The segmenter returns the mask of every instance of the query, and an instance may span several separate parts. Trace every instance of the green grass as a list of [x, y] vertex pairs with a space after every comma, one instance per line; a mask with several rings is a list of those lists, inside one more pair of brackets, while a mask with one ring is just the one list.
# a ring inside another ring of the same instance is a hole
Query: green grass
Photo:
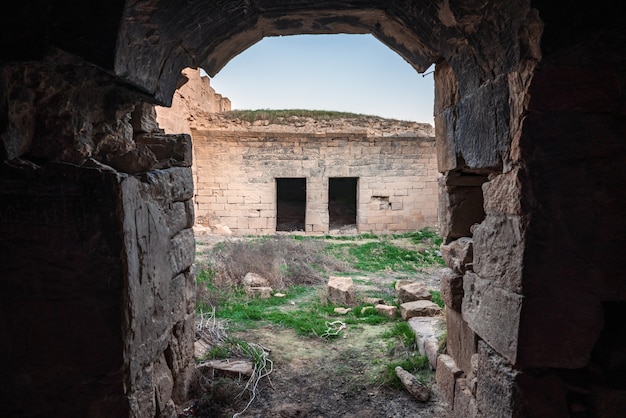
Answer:
[[[333, 321], [340, 321], [353, 330], [386, 323], [390, 329], [383, 334], [385, 354], [375, 360], [380, 367], [376, 367], [372, 379], [387, 386], [401, 387], [395, 372], [395, 367], [399, 366], [413, 374], [423, 383], [429, 383], [434, 379], [427, 358], [416, 354], [415, 335], [406, 321], [381, 315], [374, 309], [362, 310], [373, 305], [360, 304], [347, 314], [341, 315], [334, 312], [335, 305], [326, 301], [322, 292], [323, 279], [311, 280], [313, 276], [325, 278], [329, 275], [366, 276], [370, 272], [393, 272], [396, 280], [411, 278], [413, 272], [430, 267], [443, 265], [443, 259], [437, 254], [442, 239], [431, 228], [407, 233], [379, 235], [368, 233], [351, 236], [306, 236], [294, 235], [290, 237], [253, 237], [249, 243], [217, 244], [213, 250], [213, 255], [197, 273], [198, 297], [197, 308], [206, 311], [214, 306], [216, 319], [228, 320], [230, 330], [243, 331], [270, 324], [291, 329], [303, 337], [333, 339], [344, 333], [333, 334]], [[270, 283], [274, 288], [287, 295], [284, 299], [275, 297], [267, 299], [253, 298], [245, 293], [240, 278], [253, 268], [264, 277], [281, 279], [279, 283]], [[246, 348], [240, 341], [227, 341], [226, 347], [214, 347], [209, 353], [210, 358], [226, 358]], [[382, 289], [366, 289], [363, 295], [382, 298], [390, 305], [396, 302], [395, 282]], [[353, 282], [363, 285], [373, 285], [372, 281], [364, 277], [355, 277]], [[432, 301], [443, 307], [440, 292], [431, 291]], [[267, 264], [264, 271], [257, 271], [263, 264]], [[446, 344], [444, 336], [439, 344]], [[252, 352], [245, 355], [255, 356]]]
[[326, 250], [332, 255], [348, 263], [358, 270], [370, 272], [386, 271], [401, 272], [410, 272], [419, 271], [421, 268], [438, 265], [443, 265], [443, 260], [433, 251], [427, 249], [424, 253], [406, 249], [384, 242], [375, 241], [362, 244], [329, 244]]
[[[335, 241], [326, 246], [327, 253], [347, 263], [357, 270], [369, 272], [389, 271], [396, 272], [414, 272], [427, 267], [444, 265], [444, 262], [438, 251], [442, 241], [441, 237], [433, 230], [429, 228], [425, 228], [419, 231], [390, 235], [360, 234], [356, 236], [330, 236], [326, 238], [330, 241]], [[392, 244], [393, 239], [405, 239], [416, 245], [417, 249], [408, 249]], [[368, 242], [360, 243], [354, 241], [373, 240]]]
[[235, 110], [225, 113], [226, 117], [236, 118], [247, 121], [251, 123], [258, 120], [267, 120], [272, 124], [287, 124], [289, 118], [295, 116], [299, 118], [311, 118], [317, 121], [324, 120], [331, 120], [345, 118], [365, 120], [371, 118], [384, 119], [376, 116], [345, 112], [322, 110], [290, 109], [275, 110], [273, 109], [259, 109], [255, 110]]
[[402, 360], [389, 362], [387, 365], [382, 379], [383, 383], [395, 388], [402, 388], [402, 384], [396, 374], [395, 369], [398, 366], [412, 374], [423, 384], [429, 384], [433, 379], [434, 375], [430, 368], [429, 361], [427, 357], [415, 353]]
[[391, 339], [391, 338], [399, 340], [404, 347], [410, 348], [415, 346], [416, 338], [415, 334], [408, 323], [403, 321], [396, 324], [389, 330], [382, 334], [383, 338]]
[[445, 308], [445, 304], [443, 300], [439, 291], [431, 290], [429, 290], [432, 296], [432, 302], [436, 303], [439, 307], [443, 309]]
[[[319, 296], [315, 295], [315, 289], [307, 286], [294, 286], [286, 290], [286, 297], [265, 299], [247, 297], [241, 289], [234, 290], [229, 300], [217, 308], [216, 313], [217, 318], [229, 320], [237, 327], [242, 329], [251, 328], [264, 323], [270, 323], [295, 330], [300, 335], [310, 337], [322, 337], [329, 328], [328, 323], [339, 320], [348, 325], [376, 325], [394, 320], [380, 314], [373, 309], [362, 312], [362, 308], [369, 305], [362, 304], [354, 307], [352, 311], [345, 315], [341, 315], [334, 312], [337, 305], [320, 300]], [[291, 300], [299, 299], [295, 306], [291, 306]], [[336, 337], [331, 335], [329, 339]]]

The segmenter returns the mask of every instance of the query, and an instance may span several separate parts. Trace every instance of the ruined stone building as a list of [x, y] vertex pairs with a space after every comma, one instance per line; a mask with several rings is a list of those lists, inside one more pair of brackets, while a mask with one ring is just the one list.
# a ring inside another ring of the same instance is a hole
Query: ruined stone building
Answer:
[[251, 234], [272, 234], [278, 231], [301, 231], [314, 234], [326, 233], [339, 229], [366, 232], [400, 232], [436, 226], [438, 200], [437, 167], [433, 128], [427, 124], [388, 120], [376, 117], [324, 120], [292, 116], [272, 124], [269, 120], [245, 121], [215, 114], [229, 109], [229, 103], [212, 89], [207, 77], [202, 77], [199, 70], [185, 69], [183, 74], [188, 81], [176, 91], [171, 107], [157, 107], [158, 127], [169, 133], [189, 133], [193, 143], [193, 162], [195, 223], [220, 233]]
[[193, 377], [194, 297], [193, 174], [190, 136], [160, 133], [151, 122], [152, 105], [169, 106], [184, 67], [201, 67], [214, 76], [230, 59], [265, 36], [325, 33], [371, 33], [420, 71], [436, 63], [434, 110], [441, 232], [448, 246], [471, 243], [470, 259], [454, 261], [442, 283], [448, 326], [448, 352], [453, 359], [436, 370], [440, 385], [456, 417], [619, 417], [626, 408], [626, 283], [620, 262], [626, 245], [626, 184], [625, 96], [626, 18], [615, 1], [600, 0], [589, 4], [535, 0], [485, 1], [436, 0], [220, 1], [147, 0], [130, 2], [8, 1], [0, 6], [0, 378], [0, 403], [3, 416], [174, 417], [187, 398]]

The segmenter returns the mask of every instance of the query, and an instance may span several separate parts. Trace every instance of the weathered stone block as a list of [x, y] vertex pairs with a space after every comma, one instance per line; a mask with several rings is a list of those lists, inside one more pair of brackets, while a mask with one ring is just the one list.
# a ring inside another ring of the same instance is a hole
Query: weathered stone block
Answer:
[[516, 379], [520, 373], [513, 369], [509, 363], [486, 343], [481, 340], [478, 345], [479, 360], [477, 373], [478, 379], [478, 383], [476, 393], [476, 404], [481, 417], [492, 418], [513, 417], [518, 416], [521, 407], [517, 393]]
[[135, 140], [138, 145], [147, 147], [154, 155], [158, 163], [158, 168], [162, 169], [174, 166], [191, 167], [192, 163], [192, 147], [191, 138], [188, 134], [170, 135], [155, 133], [147, 133], [135, 136]]
[[526, 220], [522, 217], [503, 215], [491, 215], [486, 217], [484, 221], [474, 229], [474, 255], [473, 270], [481, 277], [494, 281], [498, 286], [520, 294], [522, 287], [522, 281], [523, 261], [525, 246]]
[[176, 234], [171, 240], [171, 250], [169, 251], [172, 273], [178, 274], [190, 268], [194, 261], [195, 253], [195, 237], [192, 229], [185, 229]]
[[397, 290], [399, 304], [402, 304], [406, 302], [410, 302], [420, 300], [432, 300], [432, 295], [426, 288], [423, 284], [417, 283], [411, 283], [399, 287], [398, 292]]
[[518, 354], [517, 349], [518, 344], [520, 316], [522, 305], [522, 296], [499, 287], [492, 281], [483, 279], [476, 274], [468, 271], [464, 276], [464, 296], [462, 306], [462, 316], [472, 330], [511, 362], [515, 363]]
[[166, 202], [187, 201], [192, 199], [194, 192], [192, 172], [190, 168], [184, 167], [173, 167], [168, 169], [158, 170], [142, 173], [137, 176], [141, 181], [142, 187], [146, 194], [159, 202]]
[[162, 354], [155, 362], [153, 368], [153, 378], [155, 391], [156, 405], [157, 409], [160, 413], [166, 409], [166, 405], [171, 399], [174, 383], [171, 371], [168, 367], [164, 354]]
[[454, 272], [450, 269], [446, 269], [441, 277], [440, 284], [440, 291], [441, 297], [446, 306], [446, 311], [454, 310], [460, 313], [464, 291], [463, 290], [463, 276]]
[[[553, 297], [549, 294], [541, 295], [537, 297], [525, 297], [521, 314], [518, 347], [519, 356], [516, 363], [521, 367], [537, 368], [544, 367], [567, 368], [583, 368], [589, 363], [589, 359], [605, 322], [602, 305], [594, 300], [589, 293], [579, 294], [568, 294], [565, 290], [559, 293], [560, 297]], [[567, 346], [561, 343], [567, 341]], [[536, 343], [541, 340], [541, 344]]]
[[155, 106], [149, 103], [141, 102], [135, 108], [131, 114], [131, 123], [135, 135], [142, 133], [159, 132], [159, 126], [156, 119], [157, 117]]
[[[458, 116], [454, 124], [454, 144], [457, 155], [460, 155], [467, 166], [476, 169], [498, 168], [504, 164], [509, 154], [510, 141], [508, 136], [510, 131], [509, 122], [511, 116], [509, 102], [508, 74], [500, 74], [490, 81], [486, 81], [469, 95], [461, 96], [455, 111]], [[492, 109], [493, 113], [489, 117], [485, 117], [481, 112], [472, 111], [472, 109], [487, 109]]]
[[442, 256], [448, 267], [458, 274], [464, 274], [465, 272], [471, 264], [473, 259], [473, 242], [472, 238], [466, 237], [462, 237], [447, 244], [442, 244], [440, 248]]
[[455, 363], [453, 358], [445, 354], [438, 355], [436, 370], [436, 381], [439, 388], [444, 399], [450, 406], [454, 406], [455, 387], [457, 378], [462, 377], [463, 371], [459, 369]]
[[463, 319], [461, 313], [448, 309], [446, 311], [446, 323], [447, 333], [446, 348], [449, 355], [453, 358], [460, 369], [469, 375], [471, 368], [471, 356], [477, 352], [477, 345], [478, 339], [476, 335]]
[[415, 283], [414, 281], [405, 279], [400, 279], [395, 282], [395, 288], [396, 292], [399, 292], [400, 288], [406, 285], [412, 284]]
[[446, 331], [445, 330], [445, 320], [441, 317], [414, 317], [407, 320], [416, 337], [416, 344], [420, 355], [426, 355], [428, 358], [432, 369], [435, 369], [437, 365], [437, 357], [441, 351], [441, 340]]
[[[523, 409], [519, 411], [519, 415], [525, 417], [561, 417], [565, 418], [577, 415], [575, 410], [571, 408], [572, 403], [567, 400], [572, 400], [572, 392], [568, 390], [567, 384], [559, 377], [559, 373], [551, 371], [547, 369], [525, 371], [519, 374], [516, 380], [517, 396], [525, 401], [521, 404]], [[614, 415], [594, 411], [592, 416], [603, 417], [617, 417], [623, 415], [623, 409], [620, 409], [618, 414]], [[611, 406], [620, 406], [619, 400], [615, 399], [616, 402], [611, 402]], [[623, 401], [624, 392], [622, 390], [621, 406], [626, 406]], [[588, 414], [591, 411], [587, 410], [584, 415]]]
[[376, 310], [379, 314], [386, 316], [390, 318], [396, 318], [398, 315], [398, 308], [395, 306], [386, 305], [382, 304], [378, 304], [374, 306]]
[[405, 320], [415, 317], [427, 316], [431, 317], [433, 316], [440, 315], [442, 312], [441, 308], [436, 304], [434, 302], [426, 300], [419, 300], [417, 301], [407, 302], [400, 305], [400, 309], [401, 317]]
[[520, 169], [516, 167], [509, 172], [499, 175], [482, 185], [484, 200], [484, 207], [486, 214], [491, 215], [501, 214], [518, 215], [522, 215], [522, 186], [520, 176]]
[[327, 286], [327, 299], [332, 302], [337, 304], [350, 306], [354, 304], [355, 300], [354, 292], [355, 292], [352, 278], [346, 277], [330, 276]]
[[476, 418], [480, 417], [476, 402], [476, 398], [468, 387], [466, 378], [458, 378], [456, 382], [453, 409], [453, 416], [456, 418]]
[[169, 205], [169, 207], [164, 208], [168, 226], [170, 230], [169, 236], [172, 237], [184, 229], [190, 229], [193, 225], [193, 206], [189, 200], [185, 202], [174, 202]]

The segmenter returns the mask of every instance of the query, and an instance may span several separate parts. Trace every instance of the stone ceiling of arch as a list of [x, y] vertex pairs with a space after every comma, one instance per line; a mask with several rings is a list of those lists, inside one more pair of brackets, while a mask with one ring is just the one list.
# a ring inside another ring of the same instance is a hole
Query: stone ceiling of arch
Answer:
[[181, 69], [187, 66], [202, 66], [210, 75], [214, 75], [232, 58], [264, 37], [297, 34], [370, 33], [400, 55], [418, 71], [425, 71], [439, 56], [443, 38], [462, 38], [454, 16], [468, 13], [463, 9], [452, 10], [448, 1], [330, 1], [286, 1], [281, 0], [233, 1], [156, 1], [151, 2], [139, 2], [128, 7], [122, 20], [115, 65], [115, 72], [142, 89], [154, 94], [158, 100], [168, 100], [174, 90]]
[[198, 0], [148, 0], [128, 4], [123, 14], [118, 38], [114, 67], [115, 73], [153, 96], [161, 103], [169, 104], [181, 70], [186, 67], [202, 67], [211, 75], [215, 74], [232, 58], [264, 37], [296, 34], [371, 33], [406, 60], [418, 71], [424, 71], [441, 57], [457, 68], [465, 67], [489, 74], [501, 73], [496, 66], [509, 67], [517, 64], [519, 43], [517, 30], [529, 11], [529, 3], [523, 0], [504, 2], [492, 0], [474, 1], [444, 0], [373, 0], [331, 1], [295, 0], [291, 1], [277, 0], [202, 1]]

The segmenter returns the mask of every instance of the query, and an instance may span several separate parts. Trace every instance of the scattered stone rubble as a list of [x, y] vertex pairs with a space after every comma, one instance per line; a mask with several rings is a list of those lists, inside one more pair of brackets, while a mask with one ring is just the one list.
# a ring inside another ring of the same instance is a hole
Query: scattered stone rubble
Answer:
[[[445, 370], [437, 371], [437, 375], [458, 377], [453, 360], [449, 355], [440, 360], [445, 345], [446, 323], [442, 309], [432, 301], [432, 296], [426, 287], [419, 283], [409, 280], [397, 280], [395, 287], [402, 319], [408, 322], [416, 337], [416, 343], [420, 354], [427, 357], [432, 370], [436, 370], [440, 363], [450, 367]], [[328, 300], [334, 303], [347, 306], [356, 304], [355, 292], [352, 278], [331, 276], [328, 281], [326, 293]], [[400, 367], [396, 367], [396, 373], [407, 390], [420, 402], [427, 402], [430, 398], [430, 389], [422, 384], [410, 373]], [[375, 306], [362, 309], [375, 309], [380, 313], [391, 318], [397, 317], [399, 309], [395, 306], [387, 305], [380, 298], [365, 298], [364, 301]], [[350, 307], [336, 307], [335, 312], [341, 314], [346, 314], [352, 310]]]

